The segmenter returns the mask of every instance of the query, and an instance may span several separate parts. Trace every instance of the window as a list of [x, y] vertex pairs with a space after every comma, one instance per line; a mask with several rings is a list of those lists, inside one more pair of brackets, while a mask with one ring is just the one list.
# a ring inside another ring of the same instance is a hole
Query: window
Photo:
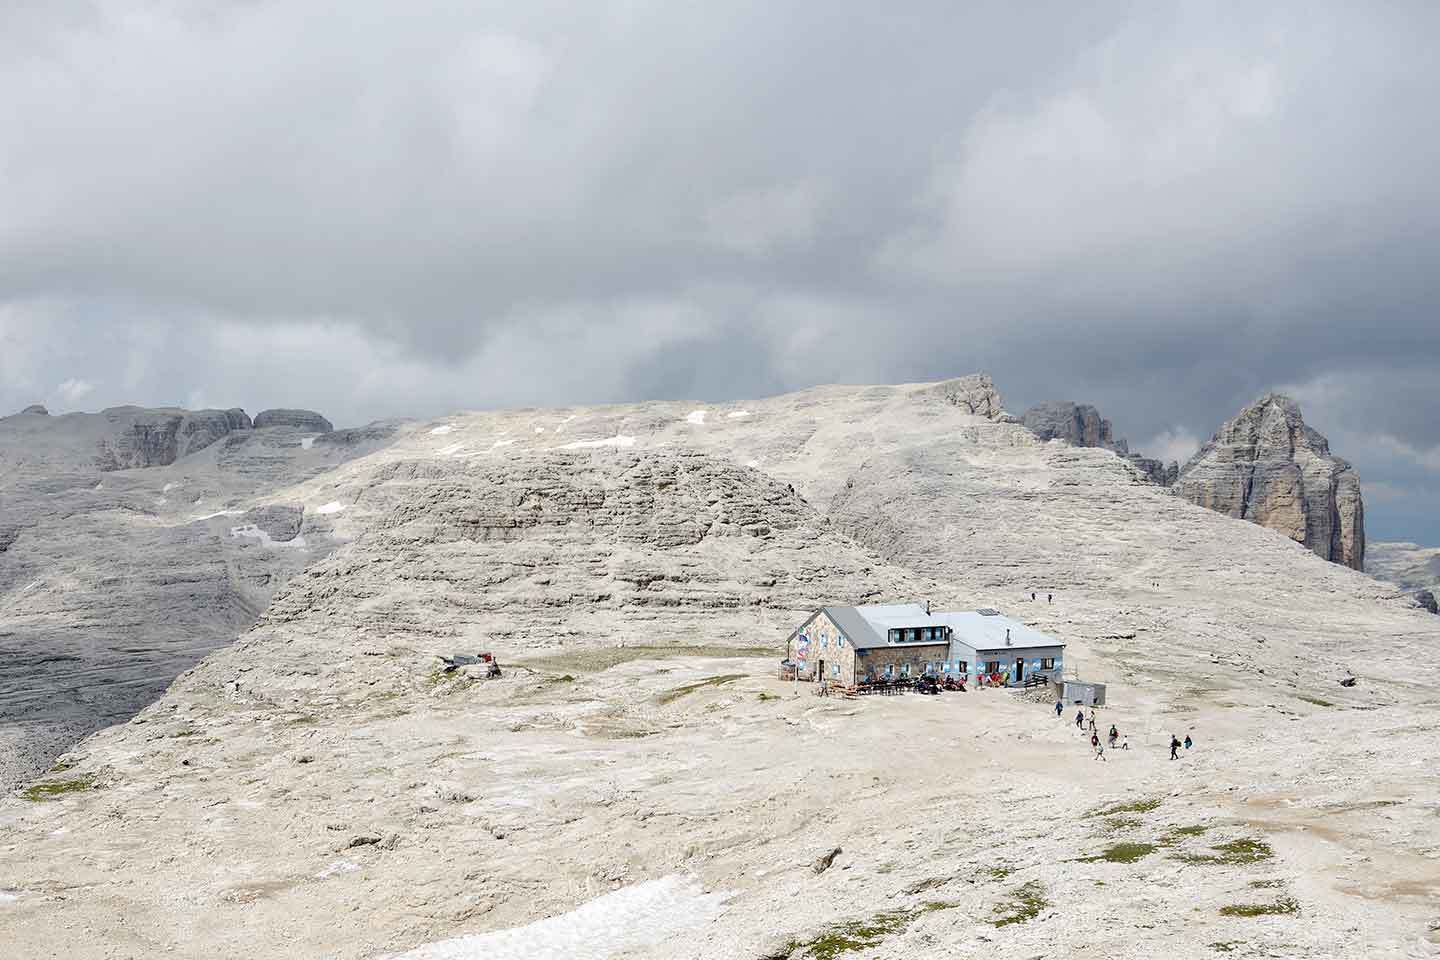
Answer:
[[841, 672], [841, 666], [837, 663], [832, 666], [832, 677], [839, 679]]
[[828, 636], [822, 634], [821, 641], [822, 649], [828, 649], [829, 645], [829, 641]]
[[963, 661], [957, 661], [956, 666], [956, 673], [963, 674], [967, 673], [967, 662], [962, 660]]
[[908, 661], [901, 665], [901, 677], [909, 677], [910, 673], [910, 664]]
[[990, 674], [999, 673], [1001, 668], [1001, 664], [1000, 661], [989, 661], [985, 663], [985, 672]]
[[1042, 658], [1041, 663], [1041, 669], [1049, 670], [1054, 669], [1055, 663], [1054, 658]]
[[844, 637], [838, 634], [835, 639], [836, 647], [838, 648], [842, 648], [845, 646]]
[[887, 679], [892, 679], [894, 675], [894, 664], [886, 664], [883, 675]]

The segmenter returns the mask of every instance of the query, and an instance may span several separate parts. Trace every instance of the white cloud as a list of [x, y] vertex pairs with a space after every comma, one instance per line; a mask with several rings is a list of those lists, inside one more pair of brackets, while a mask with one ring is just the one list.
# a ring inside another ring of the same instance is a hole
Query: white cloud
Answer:
[[95, 385], [87, 380], [76, 378], [70, 378], [60, 383], [56, 388], [56, 394], [65, 405], [72, 407], [95, 390]]
[[752, 256], [764, 255], [782, 247], [808, 243], [814, 235], [821, 206], [819, 192], [812, 185], [803, 183], [732, 195], [711, 206], [706, 215], [706, 230], [711, 241], [721, 247]]
[[1139, 454], [1168, 463], [1174, 460], [1183, 466], [1201, 445], [1201, 440], [1194, 432], [1182, 427], [1171, 427], [1134, 448]]

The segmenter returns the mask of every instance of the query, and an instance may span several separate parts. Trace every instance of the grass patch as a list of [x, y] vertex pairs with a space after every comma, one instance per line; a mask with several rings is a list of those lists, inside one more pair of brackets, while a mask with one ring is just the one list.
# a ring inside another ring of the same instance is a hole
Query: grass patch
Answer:
[[575, 649], [571, 651], [517, 661], [521, 665], [540, 672], [559, 672], [563, 670], [581, 673], [600, 672], [625, 663], [637, 660], [654, 660], [693, 657], [754, 657], [779, 655], [780, 647], [712, 645], [691, 646], [671, 645], [642, 645], [638, 646]]
[[742, 679], [744, 675], [736, 674], [712, 676], [673, 689], [660, 694], [657, 699], [660, 704], [668, 704], [688, 694], [707, 687], [721, 685]]
[[1283, 897], [1273, 903], [1257, 904], [1234, 904], [1225, 906], [1220, 909], [1220, 915], [1238, 917], [1251, 917], [1298, 914], [1299, 910], [1299, 903], [1291, 897]]
[[1105, 829], [1110, 832], [1122, 832], [1142, 827], [1143, 823], [1138, 817], [1110, 817], [1105, 819]]
[[1175, 827], [1167, 830], [1158, 842], [1159, 845], [1167, 847], [1174, 846], [1185, 839], [1202, 835], [1208, 831], [1209, 827], [1205, 825], [1191, 825], [1193, 826]]
[[65, 772], [73, 768], [75, 765], [72, 761], [58, 760], [46, 771], [47, 774], [56, 774]]
[[997, 917], [990, 922], [998, 929], [1014, 924], [1027, 922], [1035, 918], [1050, 904], [1042, 884], [1037, 881], [1031, 881], [1013, 890], [1011, 901], [997, 905], [996, 909]]
[[781, 700], [783, 698], [765, 691], [761, 691], [758, 695], [757, 699], [762, 702]]
[[81, 777], [67, 780], [38, 782], [30, 785], [21, 791], [19, 795], [23, 799], [34, 802], [43, 802], [53, 800], [66, 795], [95, 788], [95, 779], [93, 775], [86, 775]]
[[1249, 886], [1256, 889], [1279, 888], [1284, 887], [1284, 881], [1281, 879], [1270, 879], [1268, 880], [1255, 880], [1250, 882]]
[[1158, 847], [1154, 844], [1146, 843], [1122, 842], [1111, 846], [1096, 856], [1079, 858], [1079, 862], [1088, 863], [1094, 862], [1133, 863], [1153, 853]]
[[1210, 948], [1216, 952], [1227, 953], [1234, 952], [1236, 948], [1242, 944], [1242, 941], [1220, 941], [1209, 944]]
[[928, 901], [915, 908], [882, 911], [865, 920], [843, 923], [834, 930], [805, 943], [791, 941], [786, 948], [786, 956], [816, 960], [832, 960], [847, 953], [868, 949], [878, 945], [890, 935], [902, 931], [916, 918], [928, 913], [955, 908], [959, 904], [943, 901]]
[[1013, 872], [1012, 867], [1002, 865], [989, 868], [986, 872], [991, 879], [997, 881], [1002, 881], [1009, 877]]
[[1112, 817], [1123, 814], [1141, 814], [1151, 812], [1160, 806], [1161, 800], [1157, 798], [1152, 798], [1123, 803], [1093, 811], [1086, 816], [1091, 817]]
[[1264, 841], [1252, 838], [1242, 838], [1214, 846], [1209, 854], [1177, 854], [1174, 858], [1188, 864], [1199, 865], [1242, 865], [1258, 863], [1273, 858], [1273, 849]]
[[543, 679], [543, 684], [550, 685], [564, 683], [571, 683], [576, 682], [576, 678], [570, 674], [555, 676], [549, 676]]
[[1322, 707], [1333, 707], [1334, 703], [1320, 698], [1307, 695], [1297, 695], [1298, 699]]

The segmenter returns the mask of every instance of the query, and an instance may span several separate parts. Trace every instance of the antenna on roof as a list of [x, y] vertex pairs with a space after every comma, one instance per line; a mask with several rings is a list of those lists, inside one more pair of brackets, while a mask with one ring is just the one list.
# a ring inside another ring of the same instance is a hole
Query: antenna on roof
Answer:
[[929, 600], [927, 598], [925, 605], [925, 612], [927, 617], [930, 616], [931, 610], [931, 605]]
[[1006, 645], [1008, 646], [1012, 645], [1011, 636], [1011, 632], [1008, 627], [1006, 630]]

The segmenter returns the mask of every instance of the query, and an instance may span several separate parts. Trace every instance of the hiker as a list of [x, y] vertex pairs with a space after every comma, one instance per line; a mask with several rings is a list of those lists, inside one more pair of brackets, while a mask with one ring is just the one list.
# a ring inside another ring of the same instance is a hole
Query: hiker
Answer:
[[1061, 717], [1063, 713], [1063, 703], [1061, 700], [1057, 700], [1055, 704], [1055, 711], [1057, 718]]
[[1109, 730], [1108, 737], [1109, 746], [1113, 749], [1119, 736], [1118, 729], [1113, 723]]
[[1047, 603], [1053, 603], [1053, 593], [1049, 594], [1047, 594]]
[[1089, 728], [1093, 734], [1097, 729], [1096, 716], [1094, 708], [1092, 707], [1089, 718]]
[[1181, 745], [1181, 741], [1172, 734], [1172, 738], [1170, 744], [1170, 759], [1177, 759], [1178, 755], [1178, 751]]
[[1097, 733], [1092, 733], [1090, 740], [1093, 749], [1098, 750], [1100, 743]]
[[1077, 727], [1083, 730], [1084, 726], [1084, 713], [1083, 708], [1077, 710], [1076, 719], [1075, 723]]
[[1183, 743], [1184, 747], [1187, 751], [1192, 748], [1193, 743], [1192, 739], [1188, 732]]
[[1031, 597], [1033, 603], [1035, 601], [1037, 596], [1035, 592], [1032, 592]]
[[1128, 750], [1128, 734], [1122, 738], [1120, 749], [1124, 750]]

